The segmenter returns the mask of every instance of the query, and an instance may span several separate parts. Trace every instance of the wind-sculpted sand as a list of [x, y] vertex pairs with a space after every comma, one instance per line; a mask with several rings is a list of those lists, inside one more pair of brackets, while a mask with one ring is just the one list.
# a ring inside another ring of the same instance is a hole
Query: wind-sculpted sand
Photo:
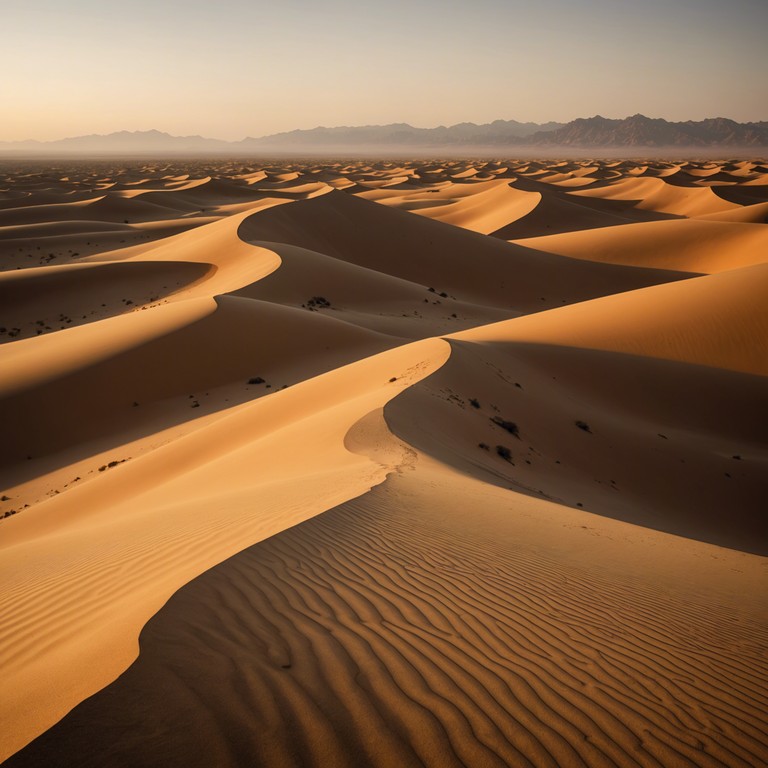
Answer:
[[742, 766], [768, 763], [768, 604], [764, 499], [768, 498], [768, 169], [757, 162], [296, 162], [268, 165], [239, 162], [32, 164], [0, 167], [0, 412], [7, 436], [0, 446], [0, 680], [0, 756], [10, 766], [464, 765], [469, 766]]

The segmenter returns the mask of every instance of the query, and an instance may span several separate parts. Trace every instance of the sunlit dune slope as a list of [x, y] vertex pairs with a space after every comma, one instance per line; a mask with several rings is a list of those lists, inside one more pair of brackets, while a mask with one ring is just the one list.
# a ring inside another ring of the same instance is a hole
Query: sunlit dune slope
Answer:
[[768, 234], [764, 228], [738, 222], [724, 222], [720, 219], [706, 221], [698, 219], [643, 223], [527, 239], [519, 242], [527, 247], [574, 258], [633, 266], [640, 266], [694, 273], [713, 273], [765, 262], [768, 251]]

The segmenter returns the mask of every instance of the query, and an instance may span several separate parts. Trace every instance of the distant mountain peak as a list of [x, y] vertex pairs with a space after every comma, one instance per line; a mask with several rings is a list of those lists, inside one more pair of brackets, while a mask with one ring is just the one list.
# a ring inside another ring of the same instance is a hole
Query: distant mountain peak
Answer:
[[592, 118], [577, 119], [556, 130], [537, 133], [530, 140], [535, 145], [542, 145], [590, 148], [615, 147], [768, 147], [768, 125], [764, 123], [750, 123], [740, 124], [724, 118], [717, 118], [700, 121], [671, 122], [661, 118], [651, 118], [638, 113], [623, 119], [608, 119], [598, 115]]
[[174, 136], [158, 129], [119, 131], [104, 135], [95, 134], [50, 141], [0, 142], [0, 153], [94, 156], [192, 154], [237, 154], [259, 152], [387, 151], [429, 149], [467, 151], [473, 148], [513, 151], [515, 147], [611, 148], [738, 147], [743, 148], [768, 147], [768, 122], [740, 123], [724, 117], [714, 117], [699, 121], [672, 122], [637, 113], [623, 119], [607, 118], [599, 114], [569, 122], [540, 124], [498, 119], [486, 124], [466, 122], [432, 128], [418, 128], [404, 122], [381, 125], [318, 127], [310, 129], [299, 129], [257, 138], [249, 137], [235, 143], [199, 136]]

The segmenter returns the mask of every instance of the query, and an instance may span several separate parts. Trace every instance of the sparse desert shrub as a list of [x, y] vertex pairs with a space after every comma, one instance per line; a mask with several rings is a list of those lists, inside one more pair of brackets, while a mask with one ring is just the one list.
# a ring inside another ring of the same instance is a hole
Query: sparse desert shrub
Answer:
[[251, 385], [256, 385], [260, 384], [265, 383], [265, 379], [259, 376], [255, 377], [253, 377], [248, 380], [248, 384]]
[[518, 426], [514, 422], [508, 421], [499, 417], [492, 417], [490, 420], [495, 424], [508, 432], [520, 440]]
[[479, 444], [478, 442], [478, 447], [486, 451], [488, 451], [490, 450], [488, 445], [486, 443], [482, 442], [481, 442]]
[[481, 407], [479, 401], [475, 398], [471, 398], [470, 397], [469, 402], [474, 408], [478, 409]]
[[583, 421], [577, 420], [575, 423], [578, 428], [586, 432], [591, 433], [591, 429], [589, 425]]
[[496, 453], [503, 459], [511, 463], [512, 455], [511, 451], [508, 447], [501, 445], [496, 445]]

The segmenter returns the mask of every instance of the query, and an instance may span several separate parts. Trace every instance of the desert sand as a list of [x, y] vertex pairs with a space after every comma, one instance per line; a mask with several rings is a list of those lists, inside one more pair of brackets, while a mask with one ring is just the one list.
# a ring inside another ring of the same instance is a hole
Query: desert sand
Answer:
[[764, 533], [768, 478], [768, 171], [766, 161], [646, 161], [334, 161], [6, 162], [0, 169], [0, 465], [0, 760], [11, 766], [756, 766], [768, 763], [768, 541]]

